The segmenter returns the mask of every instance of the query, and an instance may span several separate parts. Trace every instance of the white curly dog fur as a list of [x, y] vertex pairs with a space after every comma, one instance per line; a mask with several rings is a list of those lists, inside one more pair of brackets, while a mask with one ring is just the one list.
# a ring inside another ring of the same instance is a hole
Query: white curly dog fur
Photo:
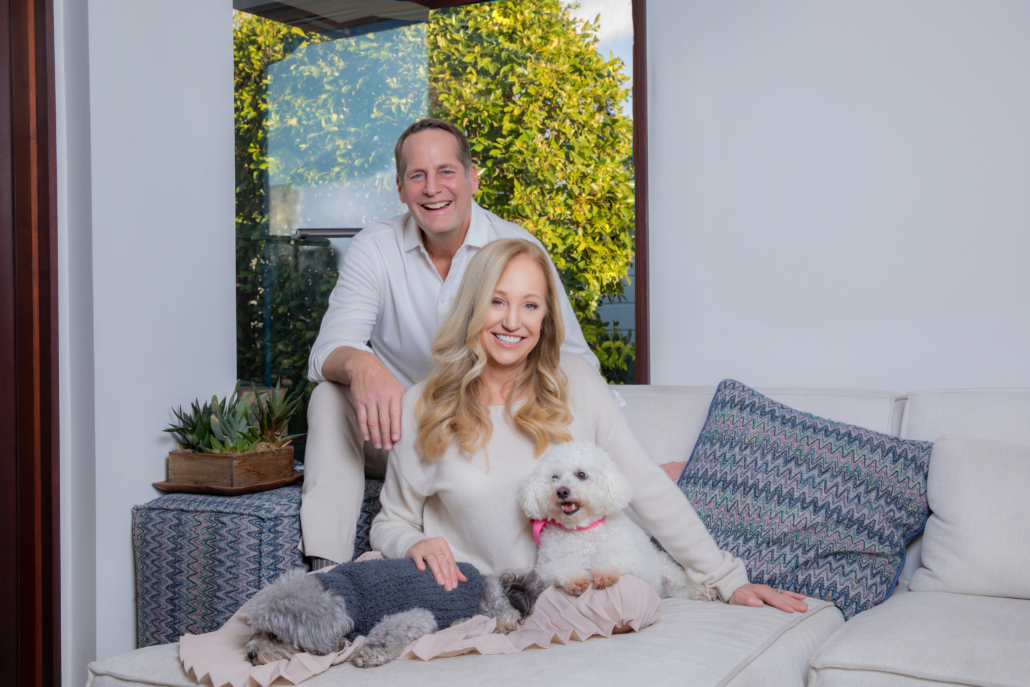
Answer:
[[711, 591], [693, 582], [680, 565], [652, 542], [647, 534], [624, 512], [632, 500], [631, 486], [611, 459], [601, 448], [590, 442], [574, 441], [550, 447], [523, 487], [520, 496], [520, 506], [531, 519], [549, 521], [540, 533], [540, 549], [535, 570], [544, 587], [553, 584], [573, 595], [580, 595], [590, 588], [603, 589], [615, 584], [624, 573], [638, 577], [654, 588], [662, 598], [674, 597], [708, 601], [715, 597]]

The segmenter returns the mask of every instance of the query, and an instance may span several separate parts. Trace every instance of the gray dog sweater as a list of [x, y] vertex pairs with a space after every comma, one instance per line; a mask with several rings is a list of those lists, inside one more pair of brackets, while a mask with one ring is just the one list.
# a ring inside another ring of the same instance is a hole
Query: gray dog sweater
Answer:
[[346, 637], [352, 641], [359, 635], [367, 636], [373, 627], [386, 616], [418, 608], [432, 612], [439, 628], [447, 628], [456, 621], [473, 617], [479, 604], [484, 577], [471, 563], [457, 563], [458, 567], [469, 581], [459, 584], [454, 591], [448, 592], [436, 582], [431, 571], [420, 572], [411, 559], [381, 559], [358, 562], [342, 563], [324, 573], [315, 573], [328, 592], [345, 600], [347, 612], [355, 623], [353, 631]]

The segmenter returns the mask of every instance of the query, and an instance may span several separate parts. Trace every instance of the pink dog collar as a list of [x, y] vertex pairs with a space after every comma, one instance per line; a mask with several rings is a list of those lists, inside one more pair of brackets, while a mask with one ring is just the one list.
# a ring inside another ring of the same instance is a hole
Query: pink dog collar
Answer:
[[[540, 539], [540, 535], [545, 526], [550, 523], [566, 529], [562, 524], [552, 519], [535, 519], [532, 520], [534, 537], [538, 545], [541, 545]], [[587, 526], [579, 527], [574, 528], [578, 531], [589, 530], [595, 528], [604, 522], [606, 516]]]

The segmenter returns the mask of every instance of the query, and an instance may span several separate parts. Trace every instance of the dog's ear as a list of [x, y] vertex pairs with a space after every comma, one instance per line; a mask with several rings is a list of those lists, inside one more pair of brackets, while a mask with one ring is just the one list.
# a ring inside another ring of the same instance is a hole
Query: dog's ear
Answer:
[[530, 519], [538, 520], [546, 518], [552, 489], [549, 466], [542, 459], [521, 487], [519, 498], [519, 505]]
[[631, 504], [633, 493], [628, 480], [621, 471], [610, 458], [606, 457], [595, 474], [595, 480], [606, 496], [606, 503], [605, 514], [614, 514], [623, 510]]

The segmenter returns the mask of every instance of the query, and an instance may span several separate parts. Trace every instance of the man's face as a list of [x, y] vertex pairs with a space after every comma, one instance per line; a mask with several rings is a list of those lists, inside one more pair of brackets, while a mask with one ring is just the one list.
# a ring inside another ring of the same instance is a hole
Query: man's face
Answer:
[[406, 165], [403, 179], [398, 177], [397, 181], [400, 198], [408, 207], [417, 224], [427, 235], [442, 239], [458, 234], [463, 235], [470, 221], [472, 195], [478, 191], [478, 177], [474, 164], [468, 176], [458, 159], [458, 142], [452, 134], [442, 130], [428, 129], [413, 135], [404, 141], [402, 152]]

